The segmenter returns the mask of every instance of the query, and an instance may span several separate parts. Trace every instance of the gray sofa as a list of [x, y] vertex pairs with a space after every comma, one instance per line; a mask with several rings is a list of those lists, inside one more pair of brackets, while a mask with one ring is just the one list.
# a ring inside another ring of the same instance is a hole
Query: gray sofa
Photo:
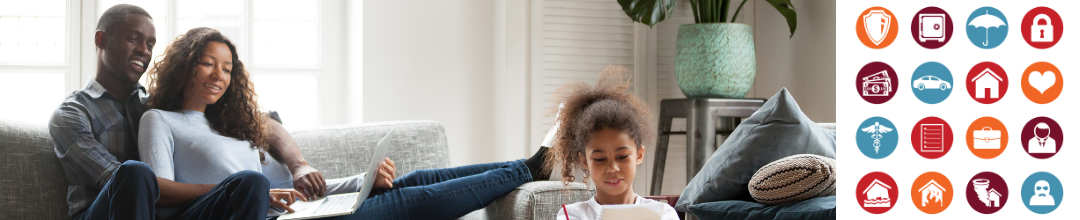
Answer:
[[[398, 121], [292, 132], [293, 136], [307, 160], [328, 178], [336, 178], [358, 174], [369, 161], [373, 152], [372, 146], [392, 128], [396, 128], [389, 156], [396, 161], [399, 176], [417, 169], [442, 168], [449, 166], [448, 150], [445, 131], [441, 125], [433, 121]], [[0, 212], [0, 219], [67, 219], [65, 198], [67, 183], [52, 146], [51, 138], [45, 125], [34, 125], [0, 120], [0, 170], [4, 171], [0, 178], [0, 205], [4, 210]], [[568, 187], [557, 181], [539, 181], [522, 185], [514, 191], [483, 209], [472, 212], [461, 219], [553, 219], [560, 205], [587, 200], [595, 193], [582, 183], [572, 183]]]

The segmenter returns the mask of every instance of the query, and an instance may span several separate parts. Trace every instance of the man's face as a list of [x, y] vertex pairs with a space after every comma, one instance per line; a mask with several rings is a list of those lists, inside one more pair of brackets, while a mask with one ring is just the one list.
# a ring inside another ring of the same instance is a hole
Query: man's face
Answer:
[[105, 45], [99, 45], [99, 56], [106, 68], [115, 79], [125, 83], [135, 84], [144, 72], [150, 63], [153, 47], [156, 43], [156, 33], [152, 19], [144, 15], [138, 14], [128, 14], [124, 19], [105, 31]]

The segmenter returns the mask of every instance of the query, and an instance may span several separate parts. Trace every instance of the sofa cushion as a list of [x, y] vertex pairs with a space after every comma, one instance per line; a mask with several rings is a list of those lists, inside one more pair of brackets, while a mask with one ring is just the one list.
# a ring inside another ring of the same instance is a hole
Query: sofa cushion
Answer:
[[748, 189], [755, 201], [765, 204], [779, 204], [798, 201], [816, 197], [835, 195], [836, 183], [835, 160], [830, 158], [809, 154], [799, 154], [780, 159], [764, 166], [752, 176]]
[[438, 122], [430, 121], [394, 121], [392, 122], [371, 123], [360, 125], [325, 127], [316, 130], [296, 131], [291, 134], [298, 145], [306, 160], [314, 167], [320, 170], [326, 178], [340, 178], [359, 174], [364, 172], [374, 153], [374, 147], [392, 128], [396, 128], [395, 133], [389, 140], [390, 146], [387, 154], [395, 163], [397, 171], [397, 176], [402, 176], [409, 172], [419, 169], [445, 168], [449, 166], [448, 150], [444, 128]]
[[696, 204], [689, 207], [689, 211], [697, 218], [706, 220], [713, 219], [836, 219], [836, 211], [835, 196], [827, 196], [797, 202], [771, 206], [754, 202], [736, 200], [711, 202]]
[[0, 121], [0, 170], [4, 171], [0, 178], [0, 201], [0, 207], [5, 207], [0, 213], [0, 219], [67, 219], [67, 191], [68, 183], [63, 170], [54, 150], [50, 135], [44, 124], [27, 124], [9, 121]]
[[802, 111], [785, 88], [773, 96], [757, 111], [740, 124], [710, 158], [696, 176], [687, 184], [675, 208], [685, 212], [690, 205], [707, 202], [730, 200], [754, 201], [749, 192], [748, 185], [753, 174], [767, 163], [789, 156], [799, 154], [813, 154], [835, 159], [835, 130], [828, 130], [810, 120]]

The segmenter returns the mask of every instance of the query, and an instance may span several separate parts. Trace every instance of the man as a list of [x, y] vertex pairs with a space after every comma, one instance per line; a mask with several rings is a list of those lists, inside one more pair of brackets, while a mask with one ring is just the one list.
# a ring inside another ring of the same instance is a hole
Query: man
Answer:
[[[71, 93], [54, 113], [48, 126], [54, 142], [54, 148], [69, 181], [68, 196], [69, 216], [76, 219], [155, 219], [155, 206], [166, 207], [197, 203], [175, 217], [184, 218], [244, 218], [265, 213], [269, 200], [269, 181], [259, 173], [241, 172], [216, 185], [183, 184], [156, 177], [147, 165], [138, 161], [137, 142], [139, 120], [144, 112], [147, 97], [146, 89], [137, 82], [150, 64], [153, 47], [156, 43], [156, 33], [152, 18], [144, 9], [133, 5], [122, 4], [108, 8], [99, 20], [94, 39], [98, 60], [96, 74], [84, 89]], [[271, 121], [272, 132], [269, 150], [273, 157], [286, 164], [294, 175], [293, 183], [295, 188], [306, 196], [320, 196], [326, 185], [320, 172], [309, 166], [279, 122]]]

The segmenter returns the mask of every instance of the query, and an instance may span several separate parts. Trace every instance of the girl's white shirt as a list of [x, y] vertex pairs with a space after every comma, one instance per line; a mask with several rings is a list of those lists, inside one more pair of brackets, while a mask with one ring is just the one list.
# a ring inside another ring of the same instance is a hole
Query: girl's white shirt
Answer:
[[[596, 201], [595, 196], [586, 201], [581, 202], [565, 205], [565, 213], [563, 208], [559, 207], [558, 213], [555, 219], [558, 220], [593, 220], [598, 218], [602, 209], [601, 205]], [[660, 218], [663, 220], [679, 220], [676, 210], [668, 204], [653, 200], [644, 198], [636, 194], [635, 195], [636, 199], [634, 204], [664, 204], [664, 211]], [[566, 215], [568, 211], [570, 215]]]

